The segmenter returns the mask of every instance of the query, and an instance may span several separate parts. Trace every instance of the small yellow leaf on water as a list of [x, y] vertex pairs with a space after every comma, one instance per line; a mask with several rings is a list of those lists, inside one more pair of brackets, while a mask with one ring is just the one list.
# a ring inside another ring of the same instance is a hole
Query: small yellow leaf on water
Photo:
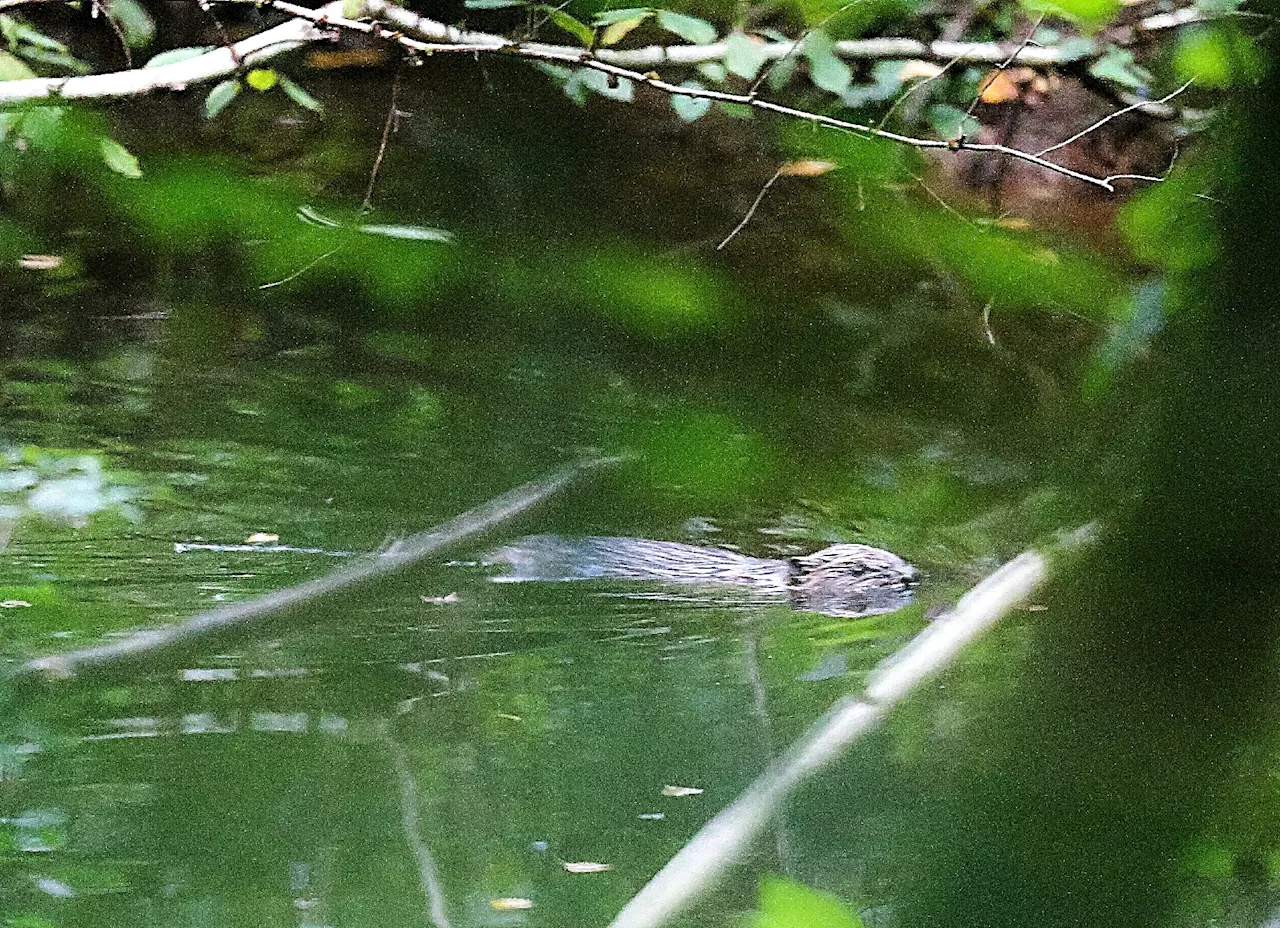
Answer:
[[254, 545], [259, 544], [277, 543], [280, 535], [266, 532], [255, 532], [246, 539], [245, 543]]
[[516, 897], [504, 897], [490, 900], [490, 904], [493, 909], [500, 911], [521, 910], [525, 910], [533, 908], [534, 904], [532, 900], [526, 898]]
[[495, 715], [499, 718], [515, 722], [522, 722], [523, 720], [521, 716], [500, 712]]
[[663, 786], [662, 793], [663, 796], [679, 798], [702, 794], [704, 790], [700, 788], [672, 785], [667, 784]]
[[1047, 611], [1048, 607], [1042, 604], [1030, 604], [1025, 607], [1026, 611], [1033, 612]]
[[605, 872], [612, 869], [610, 864], [595, 862], [564, 862], [563, 867], [567, 872], [578, 874]]
[[820, 160], [798, 160], [783, 164], [779, 169], [780, 176], [802, 177], [819, 177], [839, 167], [836, 163]]

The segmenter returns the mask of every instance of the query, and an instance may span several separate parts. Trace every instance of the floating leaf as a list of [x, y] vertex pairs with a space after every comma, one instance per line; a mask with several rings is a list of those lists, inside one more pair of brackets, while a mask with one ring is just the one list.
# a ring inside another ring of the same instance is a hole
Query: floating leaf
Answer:
[[813, 30], [804, 42], [803, 52], [809, 63], [810, 79], [814, 85], [833, 94], [842, 95], [849, 87], [852, 81], [852, 72], [849, 66], [835, 55], [835, 44], [823, 30]]
[[43, 271], [54, 270], [62, 266], [64, 260], [62, 256], [56, 255], [24, 254], [19, 261], [19, 266], [25, 270], [39, 270]]
[[[712, 101], [705, 98], [677, 94], [671, 97], [672, 107], [680, 118], [686, 122], [693, 122], [708, 112], [712, 105]], [[693, 80], [686, 80], [679, 86], [696, 90], [705, 90], [704, 86], [700, 82]]]
[[625, 19], [616, 20], [608, 24], [601, 35], [600, 44], [607, 47], [616, 44], [630, 32], [639, 26], [649, 17], [647, 10], [644, 14]]
[[768, 57], [763, 42], [736, 31], [727, 38], [724, 62], [729, 72], [748, 80], [755, 78]]
[[143, 175], [139, 165], [138, 159], [121, 144], [109, 138], [101, 138], [100, 143], [100, 150], [104, 161], [111, 170], [125, 177], [136, 179]]
[[836, 169], [840, 166], [832, 161], [814, 160], [799, 160], [785, 163], [779, 168], [778, 173], [783, 176], [809, 178], [822, 176]]
[[266, 92], [275, 87], [278, 81], [277, 74], [273, 69], [266, 69], [256, 68], [249, 71], [244, 80], [249, 87], [259, 92]]
[[675, 798], [681, 798], [703, 794], [704, 790], [699, 788], [667, 784], [663, 786], [662, 793], [663, 796]]
[[146, 62], [144, 67], [148, 68], [159, 67], [178, 63], [198, 57], [210, 51], [214, 46], [197, 46], [176, 48], [159, 53]]
[[610, 864], [595, 862], [564, 862], [563, 867], [566, 872], [577, 874], [584, 874], [606, 872], [613, 868]]
[[261, 532], [253, 532], [243, 543], [252, 545], [267, 544], [273, 544], [279, 542], [279, 535], [275, 533]]
[[468, 9], [487, 10], [517, 7], [526, 5], [526, 0], [465, 0], [464, 6]]
[[376, 224], [355, 226], [356, 231], [368, 234], [398, 239], [420, 241], [431, 241], [445, 243], [450, 243], [454, 241], [454, 236], [450, 232], [436, 228], [411, 225], [383, 225]]
[[594, 39], [594, 30], [563, 10], [549, 5], [541, 4], [536, 9], [546, 14], [550, 21], [564, 31], [574, 36], [585, 46], [590, 46]]
[[154, 20], [145, 8], [136, 0], [112, 0], [107, 10], [108, 15], [118, 26], [125, 39], [126, 44], [132, 48], [144, 46], [150, 42], [155, 35], [156, 27]]
[[490, 900], [490, 907], [498, 911], [502, 911], [525, 910], [533, 908], [534, 904], [532, 900], [520, 897], [504, 897]]
[[204, 106], [206, 119], [215, 119], [236, 97], [240, 91], [240, 83], [232, 78], [219, 83], [212, 88], [206, 98]]
[[715, 41], [717, 34], [716, 28], [710, 23], [702, 19], [666, 10], [657, 10], [658, 23], [663, 29], [676, 35], [694, 44], [708, 44]]
[[36, 76], [35, 72], [23, 61], [9, 52], [0, 52], [0, 81], [18, 80], [32, 78]]

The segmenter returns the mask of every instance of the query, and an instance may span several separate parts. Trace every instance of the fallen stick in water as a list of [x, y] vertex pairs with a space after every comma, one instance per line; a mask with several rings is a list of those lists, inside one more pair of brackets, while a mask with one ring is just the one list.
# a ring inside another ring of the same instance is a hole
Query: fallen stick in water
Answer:
[[1010, 610], [1026, 600], [1043, 581], [1047, 571], [1044, 557], [1029, 550], [996, 571], [965, 594], [950, 613], [931, 624], [907, 645], [881, 663], [861, 696], [841, 699], [739, 796], [701, 829], [624, 907], [608, 928], [657, 928], [686, 907], [733, 863], [776, 812], [793, 789], [839, 756], [849, 745], [878, 726], [892, 708], [919, 685], [945, 670], [965, 648]]
[[322, 576], [242, 602], [210, 609], [173, 626], [141, 631], [119, 641], [32, 659], [18, 667], [9, 679], [14, 682], [57, 682], [106, 671], [231, 630], [244, 631], [289, 609], [392, 572], [457, 545], [510, 520], [559, 493], [587, 472], [612, 461], [605, 459], [588, 459], [556, 470], [536, 480], [521, 485], [442, 524], [391, 544], [387, 549], [352, 562]]

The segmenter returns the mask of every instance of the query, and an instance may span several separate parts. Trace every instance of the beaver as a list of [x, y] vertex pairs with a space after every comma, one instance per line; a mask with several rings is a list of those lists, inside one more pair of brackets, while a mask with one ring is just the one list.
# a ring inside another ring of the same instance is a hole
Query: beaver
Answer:
[[915, 568], [892, 552], [861, 544], [836, 544], [804, 556], [781, 559], [756, 558], [719, 548], [627, 537], [592, 537], [570, 538], [553, 535], [535, 535], [521, 538], [487, 555], [485, 565], [504, 565], [509, 571], [491, 578], [496, 582], [550, 582], [592, 580], [649, 581], [678, 584], [728, 584], [786, 596], [795, 608], [838, 617], [853, 618], [895, 611], [911, 602], [920, 576]]

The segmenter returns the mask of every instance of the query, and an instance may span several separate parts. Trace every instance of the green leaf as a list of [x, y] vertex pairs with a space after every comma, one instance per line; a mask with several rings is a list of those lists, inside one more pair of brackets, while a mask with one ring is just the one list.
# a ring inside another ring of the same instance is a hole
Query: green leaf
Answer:
[[100, 149], [105, 164], [113, 171], [125, 177], [136, 179], [142, 177], [142, 172], [137, 158], [122, 145], [114, 140], [106, 137], [100, 139]]
[[[672, 95], [671, 100], [673, 108], [679, 117], [686, 122], [693, 122], [708, 112], [712, 105], [712, 101], [705, 98], [676, 95]], [[706, 89], [700, 82], [693, 80], [687, 80], [679, 86], [699, 90]]]
[[631, 80], [614, 78], [602, 72], [586, 68], [577, 70], [566, 84], [565, 92], [578, 102], [583, 102], [570, 91], [569, 84], [576, 84], [581, 88], [585, 100], [585, 93], [590, 92], [618, 102], [631, 103], [634, 96], [634, 86]]
[[32, 78], [36, 77], [35, 72], [23, 61], [9, 52], [0, 52], [0, 81], [6, 81]]
[[1070, 37], [1056, 46], [1064, 62], [1076, 61], [1096, 53], [1097, 44], [1093, 40], [1083, 36]]
[[20, 43], [27, 44], [54, 52], [69, 53], [69, 48], [63, 43], [43, 33], [26, 23], [5, 15], [0, 17], [0, 21], [4, 21], [3, 30], [5, 36], [11, 44]]
[[111, 0], [107, 12], [111, 19], [118, 25], [127, 45], [133, 48], [144, 46], [150, 42], [155, 35], [156, 27], [154, 20], [145, 8], [136, 0]]
[[563, 10], [541, 3], [536, 9], [546, 14], [552, 23], [575, 37], [585, 46], [590, 46], [594, 39], [594, 30]]
[[754, 79], [767, 59], [763, 43], [749, 37], [739, 32], [727, 36], [724, 62], [729, 72], [748, 80]]
[[1100, 79], [1112, 81], [1130, 89], [1136, 89], [1152, 81], [1152, 75], [1135, 63], [1134, 54], [1130, 49], [1122, 49], [1113, 45], [1108, 47], [1104, 54], [1089, 67], [1089, 74]]
[[464, 7], [468, 9], [486, 10], [518, 7], [527, 5], [525, 0], [465, 0]]
[[597, 13], [593, 21], [595, 26], [606, 26], [636, 18], [645, 19], [653, 15], [655, 11], [649, 8], [625, 8], [621, 9], [607, 10]]
[[342, 16], [347, 19], [360, 19], [366, 14], [362, 0], [343, 0], [343, 7]]
[[1090, 31], [1098, 29], [1110, 22], [1120, 8], [1121, 0], [1020, 0], [1022, 6], [1031, 13], [1049, 13], [1063, 17]]
[[46, 64], [79, 74], [87, 73], [90, 69], [88, 64], [68, 54], [44, 48], [24, 45], [20, 47], [19, 52], [21, 56], [29, 61]]
[[717, 36], [717, 30], [712, 24], [702, 19], [666, 10], [657, 10], [657, 17], [659, 25], [665, 30], [674, 34], [691, 43], [701, 45], [708, 44], [714, 42]]
[[803, 53], [809, 62], [810, 78], [814, 85], [833, 94], [841, 95], [848, 89], [852, 81], [852, 72], [848, 65], [835, 55], [833, 41], [823, 30], [813, 30], [804, 41]]
[[976, 133], [979, 127], [977, 120], [970, 116], [966, 112], [948, 104], [938, 104], [931, 107], [928, 112], [930, 122], [935, 132], [939, 138], [950, 140], [958, 138], [964, 135], [972, 135]]
[[268, 91], [275, 87], [278, 79], [276, 72], [272, 69], [255, 68], [249, 71], [245, 78], [246, 84], [255, 91], [262, 92]]
[[148, 60], [144, 67], [149, 68], [174, 64], [195, 58], [206, 53], [211, 50], [214, 46], [197, 46], [171, 49], [160, 53]]
[[707, 61], [699, 63], [695, 66], [698, 73], [712, 83], [722, 83], [726, 78], [728, 73], [724, 65], [716, 61]]
[[292, 101], [299, 106], [310, 111], [319, 113], [323, 112], [323, 104], [290, 78], [282, 74], [278, 74], [278, 80], [281, 88]]
[[762, 879], [757, 913], [753, 922], [753, 928], [863, 928], [863, 921], [836, 898], [783, 878], [770, 876]]
[[1174, 54], [1174, 65], [1180, 80], [1195, 80], [1198, 85], [1216, 88], [1225, 88], [1242, 80], [1254, 80], [1261, 76], [1263, 65], [1253, 41], [1234, 27], [1214, 24], [1185, 28], [1179, 34]]
[[233, 79], [228, 79], [219, 83], [212, 88], [206, 98], [204, 106], [205, 115], [207, 119], [214, 119], [234, 100], [241, 90], [239, 82]]
[[616, 20], [605, 26], [599, 43], [606, 47], [615, 45], [631, 31], [638, 27], [648, 18], [649, 14], [645, 11], [640, 15], [625, 19]]

